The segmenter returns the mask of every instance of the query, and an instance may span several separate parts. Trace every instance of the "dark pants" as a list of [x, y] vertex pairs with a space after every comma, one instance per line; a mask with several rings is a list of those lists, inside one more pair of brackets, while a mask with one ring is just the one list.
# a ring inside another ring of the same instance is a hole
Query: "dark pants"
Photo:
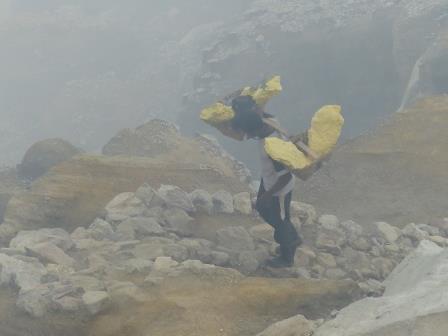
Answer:
[[[282, 219], [280, 197], [273, 197], [269, 203], [262, 206], [257, 203], [257, 210], [262, 218], [270, 225], [274, 228], [274, 240], [280, 245], [281, 257], [289, 262], [293, 262], [296, 249], [302, 242], [294, 226], [291, 222], [290, 215], [290, 206], [292, 198], [292, 191], [284, 197], [284, 207], [285, 215]], [[266, 192], [262, 180], [258, 194], [258, 198]]]

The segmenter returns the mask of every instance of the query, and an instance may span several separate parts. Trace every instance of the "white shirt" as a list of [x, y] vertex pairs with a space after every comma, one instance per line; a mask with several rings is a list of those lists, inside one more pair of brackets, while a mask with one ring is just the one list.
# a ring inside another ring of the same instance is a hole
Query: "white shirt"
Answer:
[[[258, 142], [260, 155], [261, 169], [261, 177], [263, 181], [265, 190], [267, 191], [271, 189], [276, 183], [280, 177], [290, 173], [286, 168], [278, 172], [275, 168], [274, 161], [270, 158], [265, 149], [265, 139], [259, 139]], [[293, 175], [291, 181], [287, 185], [274, 195], [279, 197], [284, 196], [293, 190], [295, 186], [295, 178]], [[285, 139], [276, 132], [269, 137], [276, 137], [284, 140]]]

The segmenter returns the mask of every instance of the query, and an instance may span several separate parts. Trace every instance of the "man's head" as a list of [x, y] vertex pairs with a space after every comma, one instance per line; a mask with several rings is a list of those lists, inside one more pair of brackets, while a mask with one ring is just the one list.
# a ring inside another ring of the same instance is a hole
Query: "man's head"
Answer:
[[253, 98], [249, 96], [239, 96], [232, 101], [232, 107], [235, 112], [235, 116], [232, 122], [232, 126], [235, 130], [243, 132], [250, 138], [259, 137], [263, 137], [264, 124], [262, 118], [258, 112], [258, 108]]

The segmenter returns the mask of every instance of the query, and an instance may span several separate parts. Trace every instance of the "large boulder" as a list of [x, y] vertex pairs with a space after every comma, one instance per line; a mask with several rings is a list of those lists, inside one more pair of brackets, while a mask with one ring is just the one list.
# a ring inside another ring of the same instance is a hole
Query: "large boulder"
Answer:
[[230, 172], [225, 174], [215, 169], [206, 167], [201, 167], [198, 161], [194, 167], [179, 161], [158, 161], [157, 159], [124, 157], [110, 157], [90, 155], [80, 155], [53, 168], [49, 173], [33, 183], [30, 190], [17, 193], [10, 201], [6, 210], [4, 222], [0, 227], [0, 232], [6, 232], [1, 239], [5, 241], [9, 240], [14, 230], [27, 229], [35, 229], [43, 227], [61, 227], [71, 231], [80, 226], [86, 226], [91, 224], [109, 202], [117, 195], [124, 192], [133, 192], [146, 182], [158, 189], [160, 185], [169, 183], [180, 187], [187, 192], [200, 188], [213, 192], [224, 188], [235, 193], [247, 190], [247, 186]]
[[25, 154], [21, 162], [18, 166], [18, 173], [20, 178], [32, 181], [45, 174], [51, 168], [62, 162], [70, 159], [74, 156], [81, 153], [81, 150], [80, 150], [68, 142], [62, 139], [47, 139], [36, 143], [29, 148]]
[[8, 203], [14, 193], [19, 191], [23, 189], [22, 183], [20, 181], [17, 175], [17, 170], [10, 168], [3, 168], [5, 169], [0, 168], [0, 223], [3, 221], [3, 217]]
[[446, 271], [448, 251], [441, 248], [429, 241], [423, 241], [416, 250], [405, 259], [390, 275], [385, 282], [386, 290], [383, 297], [377, 298], [367, 298], [353, 304], [342, 310], [333, 321], [329, 321], [316, 331], [316, 336], [381, 336], [385, 335], [402, 336], [412, 335], [419, 336], [433, 335], [438, 336], [446, 335], [448, 331], [448, 323], [446, 323], [448, 315], [447, 306], [447, 299], [442, 295], [446, 290], [448, 275]]

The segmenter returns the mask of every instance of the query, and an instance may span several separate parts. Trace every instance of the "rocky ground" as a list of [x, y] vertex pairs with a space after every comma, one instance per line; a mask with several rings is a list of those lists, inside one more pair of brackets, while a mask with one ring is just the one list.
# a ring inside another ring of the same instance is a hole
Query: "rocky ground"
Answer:
[[[448, 219], [436, 226], [410, 224], [401, 230], [383, 222], [373, 223], [369, 230], [352, 221], [341, 221], [333, 215], [318, 215], [312, 206], [296, 202], [292, 206], [294, 222], [304, 237], [305, 244], [297, 250], [295, 268], [275, 270], [264, 267], [265, 261], [276, 253], [276, 245], [273, 241], [271, 228], [260, 220], [252, 210], [253, 194], [246, 192], [233, 195], [223, 190], [212, 194], [204, 190], [198, 190], [188, 193], [178, 187], [165, 185], [156, 190], [145, 184], [136, 191], [117, 195], [105, 208], [102, 216], [95, 219], [87, 228], [79, 227], [71, 232], [58, 228], [45, 228], [34, 231], [21, 231], [4, 247], [0, 249], [1, 284], [17, 291], [16, 304], [20, 311], [43, 320], [55, 314], [76, 316], [95, 330], [94, 335], [118, 335], [117, 330], [130, 330], [126, 335], [137, 335], [144, 330], [152, 335], [175, 334], [179, 327], [187, 334], [216, 334], [237, 335], [252, 335], [275, 320], [301, 313], [311, 319], [327, 318], [333, 309], [339, 309], [362, 294], [366, 296], [381, 296], [384, 290], [382, 282], [407, 255], [423, 240], [427, 239], [443, 247], [448, 246]], [[247, 315], [233, 321], [235, 315], [221, 317], [222, 321], [209, 322], [233, 308]], [[121, 309], [135, 304], [140, 309], [132, 308], [127, 314]], [[148, 320], [141, 321], [142, 309]], [[204, 325], [197, 320], [210, 321]], [[197, 315], [203, 310], [206, 317]], [[161, 319], [162, 312], [170, 313]]]

